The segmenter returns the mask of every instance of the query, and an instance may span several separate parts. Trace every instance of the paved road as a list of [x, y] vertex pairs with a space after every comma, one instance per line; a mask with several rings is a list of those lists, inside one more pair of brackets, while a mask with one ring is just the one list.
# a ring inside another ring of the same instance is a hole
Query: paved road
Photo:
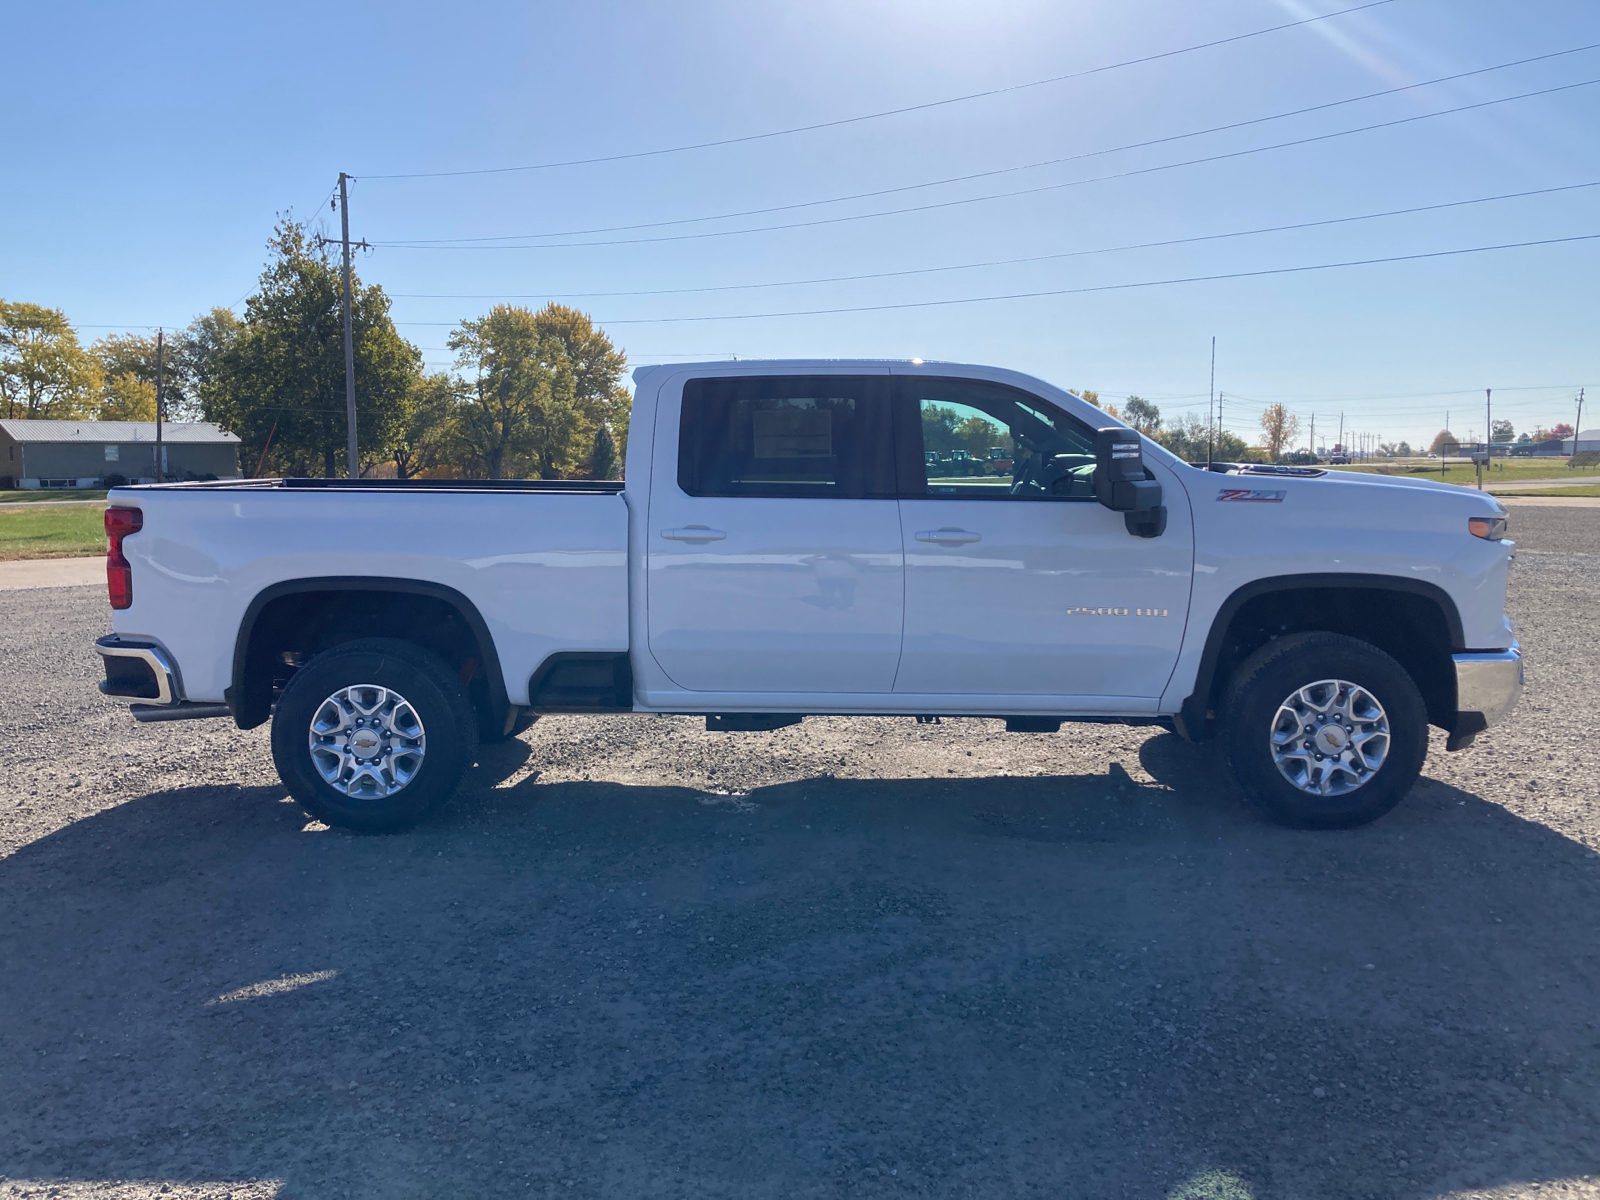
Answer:
[[1486, 479], [1486, 490], [1497, 492], [1531, 492], [1543, 489], [1578, 486], [1588, 486], [1600, 484], [1600, 476], [1586, 475], [1552, 479], [1496, 481], [1491, 474]]
[[1591, 729], [1600, 677], [1600, 522], [1582, 508], [1519, 509], [1512, 609], [1530, 653], [1528, 700], [1512, 722], [1458, 756], [1435, 751], [1418, 792], [1374, 828], [1326, 835], [1280, 831], [1250, 818], [1209, 752], [1150, 731], [1082, 725], [1055, 735], [1005, 735], [994, 721], [816, 720], [770, 735], [711, 735], [682, 718], [550, 718], [483, 759], [463, 796], [424, 828], [401, 837], [350, 837], [305, 821], [271, 775], [264, 729], [241, 733], [222, 721], [139, 726], [95, 692], [90, 640], [108, 627], [100, 588], [0, 594], [7, 686], [0, 693], [0, 1185], [68, 1197], [837, 1197], [1420, 1198], [1595, 1194], [1599, 1171], [1600, 749]]
[[22, 589], [65, 587], [78, 587], [105, 583], [106, 557], [101, 555], [92, 557], [14, 560], [0, 562], [0, 591]]

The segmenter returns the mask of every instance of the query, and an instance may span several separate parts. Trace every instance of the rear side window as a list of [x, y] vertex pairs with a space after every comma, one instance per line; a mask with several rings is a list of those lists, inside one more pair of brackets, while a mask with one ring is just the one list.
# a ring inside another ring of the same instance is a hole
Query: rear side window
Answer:
[[851, 498], [891, 498], [896, 494], [892, 408], [887, 378], [879, 376], [793, 376], [698, 379], [685, 383], [680, 419], [678, 483], [691, 496]]

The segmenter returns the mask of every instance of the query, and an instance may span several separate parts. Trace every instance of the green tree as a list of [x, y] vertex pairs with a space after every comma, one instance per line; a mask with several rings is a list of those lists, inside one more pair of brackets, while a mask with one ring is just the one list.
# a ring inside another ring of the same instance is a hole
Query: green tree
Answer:
[[1208, 459], [1208, 452], [1212, 461], [1227, 462], [1243, 461], [1247, 450], [1244, 441], [1236, 435], [1220, 429], [1209, 427], [1204, 420], [1190, 412], [1181, 422], [1170, 425], [1155, 434], [1155, 440], [1183, 460], [1192, 463], [1205, 463]]
[[63, 312], [40, 305], [0, 300], [0, 408], [8, 419], [74, 419], [91, 413], [101, 385], [101, 371], [96, 358], [82, 347]]
[[1135, 395], [1128, 397], [1122, 408], [1122, 419], [1145, 436], [1154, 437], [1161, 426], [1162, 420], [1159, 407]]
[[[90, 349], [100, 364], [103, 379], [97, 413], [101, 419], [153, 421], [155, 417], [158, 370], [157, 335], [130, 334], [109, 335], [96, 341]], [[172, 340], [168, 339], [161, 357], [160, 371], [164, 414], [171, 420], [175, 412], [186, 414], [189, 409], [186, 381]]]
[[164, 407], [175, 420], [215, 420], [212, 410], [218, 387], [225, 377], [225, 359], [242, 329], [242, 322], [230, 309], [218, 307], [195, 319], [173, 338], [173, 358], [185, 386], [184, 397], [180, 404], [173, 404], [169, 397]]
[[626, 356], [614, 346], [608, 335], [596, 328], [588, 314], [563, 305], [550, 302], [533, 315], [535, 326], [541, 335], [555, 337], [565, 351], [573, 377], [573, 397], [583, 423], [582, 433], [587, 441], [601, 424], [610, 424], [615, 439], [625, 443], [631, 407], [631, 396], [622, 381], [626, 366]]
[[155, 421], [157, 390], [155, 384], [139, 378], [131, 372], [123, 372], [109, 379], [102, 386], [96, 415], [98, 419], [110, 421]]
[[1515, 429], [1512, 422], [1504, 419], [1492, 421], [1491, 430], [1491, 440], [1495, 443], [1510, 443], [1515, 437]]
[[445, 372], [438, 372], [416, 379], [403, 404], [401, 418], [394, 424], [386, 455], [394, 461], [397, 478], [404, 480], [442, 465], [447, 458], [456, 429], [457, 410], [461, 399], [462, 385]]
[[1272, 404], [1265, 409], [1260, 420], [1262, 430], [1261, 445], [1267, 452], [1270, 461], [1277, 462], [1282, 456], [1284, 449], [1294, 441], [1299, 429], [1298, 419], [1281, 404]]
[[472, 372], [469, 398], [458, 408], [458, 436], [471, 465], [495, 480], [524, 465], [544, 479], [556, 477], [561, 469], [577, 467], [578, 436], [583, 424], [574, 372], [563, 343], [557, 336], [541, 330], [534, 313], [526, 308], [499, 304], [484, 318], [463, 321], [446, 342], [457, 355], [457, 367]]
[[620, 462], [616, 442], [608, 426], [602, 423], [596, 430], [590, 457], [589, 468], [590, 477], [599, 480], [611, 480], [617, 478]]
[[[259, 291], [248, 300], [244, 321], [215, 359], [206, 398], [207, 414], [241, 436], [244, 461], [260, 456], [270, 436], [273, 467], [286, 473], [336, 475], [344, 471], [347, 441], [340, 277], [326, 252], [313, 247], [302, 226], [287, 218], [279, 222], [268, 245], [272, 255], [261, 276]], [[389, 314], [390, 303], [381, 288], [352, 280], [356, 404], [361, 445], [388, 449], [406, 397], [420, 372], [421, 353], [397, 334]]]

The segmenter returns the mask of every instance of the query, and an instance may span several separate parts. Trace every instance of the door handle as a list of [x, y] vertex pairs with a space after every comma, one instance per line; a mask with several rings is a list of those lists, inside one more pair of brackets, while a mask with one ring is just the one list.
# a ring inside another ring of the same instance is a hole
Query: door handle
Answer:
[[921, 531], [914, 535], [918, 541], [947, 545], [956, 545], [974, 543], [981, 540], [981, 534], [952, 527], [944, 527], [937, 530]]
[[726, 536], [725, 532], [702, 525], [693, 525], [685, 527], [661, 530], [661, 537], [667, 540], [695, 543], [703, 543], [724, 540]]

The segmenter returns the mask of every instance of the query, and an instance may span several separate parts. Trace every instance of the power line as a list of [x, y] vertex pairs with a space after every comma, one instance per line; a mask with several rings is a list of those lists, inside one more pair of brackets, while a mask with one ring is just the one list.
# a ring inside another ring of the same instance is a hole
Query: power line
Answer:
[[1270, 34], [1393, 3], [1396, 0], [1373, 0], [1353, 7], [1211, 41], [1033, 81], [864, 114], [753, 134], [641, 151], [507, 167], [365, 175], [366, 180], [390, 180], [507, 174], [632, 160], [747, 143], [834, 128], [1012, 93], [1185, 55]]
[[1520, 100], [1559, 93], [1600, 83], [1600, 78], [1573, 83], [1342, 130], [1257, 147], [1135, 169], [1078, 180], [881, 211], [738, 229], [653, 237], [534, 245], [465, 245], [415, 241], [374, 241], [373, 246], [409, 250], [478, 251], [537, 250], [641, 244], [705, 239], [829, 225], [959, 207], [988, 201], [1051, 192], [1102, 182], [1138, 177], [1186, 167], [1240, 158], [1403, 125]]
[[1356, 215], [1197, 236], [963, 264], [808, 279], [668, 289], [581, 293], [493, 294], [393, 294], [393, 298], [418, 299], [586, 299], [698, 294], [874, 280], [1025, 264], [1119, 252], [1175, 246], [1344, 224], [1596, 187], [1600, 181], [1575, 184]]
[[500, 242], [531, 238], [572, 237], [701, 223], [758, 216], [867, 199], [1018, 173], [1245, 128], [1334, 108], [1600, 48], [1600, 42], [1338, 100], [1158, 138], [1056, 158], [941, 179], [826, 198], [704, 216], [581, 229], [483, 237], [406, 239], [384, 244], [397, 245], [418, 243], [457, 244]]
[[[1007, 300], [1041, 298], [1291, 274], [1343, 268], [1432, 259], [1495, 251], [1574, 243], [1600, 239], [1600, 233], [1557, 238], [1329, 263], [1072, 288], [998, 294], [972, 297], [776, 312], [597, 320], [597, 324], [612, 325], [686, 323], [751, 320], [944, 307]], [[398, 325], [432, 327], [450, 327], [454, 322], [394, 322]]]

